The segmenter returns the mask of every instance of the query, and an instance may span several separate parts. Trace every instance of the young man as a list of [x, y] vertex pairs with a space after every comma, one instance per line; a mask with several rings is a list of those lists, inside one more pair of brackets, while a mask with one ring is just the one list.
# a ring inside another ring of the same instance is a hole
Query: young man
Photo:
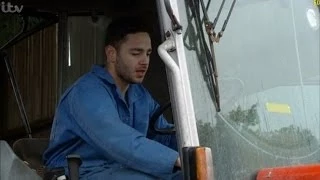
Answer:
[[[110, 24], [107, 31], [105, 48], [106, 64], [102, 66], [94, 65], [92, 70], [83, 76], [66, 91], [60, 100], [53, 123], [49, 146], [44, 155], [44, 161], [47, 168], [55, 168], [62, 167], [67, 171], [67, 165], [66, 156], [70, 154], [77, 154], [81, 156], [82, 162], [80, 169], [80, 179], [89, 179], [100, 180], [104, 179], [121, 180], [132, 179], [136, 180], [163, 179], [182, 179], [182, 173], [178, 171], [174, 172], [175, 167], [181, 167], [175, 136], [147, 135], [150, 118], [159, 106], [147, 91], [141, 84], [148, 69], [151, 50], [151, 40], [145, 24], [134, 18], [123, 18], [115, 21]], [[160, 127], [170, 127], [162, 115], [157, 122]]]

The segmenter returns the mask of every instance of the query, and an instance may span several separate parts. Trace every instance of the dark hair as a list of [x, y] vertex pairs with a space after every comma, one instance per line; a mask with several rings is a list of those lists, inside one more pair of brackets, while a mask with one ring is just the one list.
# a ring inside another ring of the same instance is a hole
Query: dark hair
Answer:
[[115, 46], [113, 47], [118, 48], [119, 44], [124, 40], [125, 40], [126, 35], [141, 32], [145, 32], [149, 34], [151, 32], [146, 21], [140, 17], [134, 16], [130, 17], [121, 17], [114, 20], [110, 23], [106, 31], [105, 44], [105, 46], [110, 45]]

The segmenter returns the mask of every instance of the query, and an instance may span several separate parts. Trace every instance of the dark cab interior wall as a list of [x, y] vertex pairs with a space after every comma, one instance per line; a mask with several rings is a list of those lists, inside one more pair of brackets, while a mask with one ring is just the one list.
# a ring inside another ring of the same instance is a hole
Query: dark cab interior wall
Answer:
[[[16, 1], [12, 0], [11, 2], [17, 4], [24, 5], [25, 14], [26, 13], [36, 14], [40, 8], [41, 12], [58, 13], [57, 11], [63, 11], [67, 13], [71, 16], [89, 16], [97, 14], [101, 16], [111, 17], [129, 14], [137, 14], [144, 17], [148, 17], [149, 25], [153, 26], [152, 38], [153, 52], [151, 58], [149, 71], [148, 72], [144, 84], [154, 97], [161, 104], [163, 104], [169, 100], [169, 96], [165, 71], [165, 67], [157, 53], [157, 47], [161, 42], [161, 35], [156, 7], [156, 1], [145, 0], [133, 1], [126, 0], [124, 1], [100, 1], [96, 0], [84, 2], [80, 2], [75, 3], [70, 1], [54, 1], [24, 0]], [[53, 112], [50, 114], [46, 113], [45, 116], [41, 116], [40, 121], [35, 121], [31, 119], [31, 128], [35, 137], [48, 137], [50, 131], [53, 114], [55, 106], [49, 106], [52, 108], [47, 112]], [[2, 132], [8, 132], [8, 133], [0, 135], [0, 138], [10, 141], [27, 136], [21, 122], [15, 122], [21, 126], [10, 130], [3, 127]], [[58, 65], [58, 70], [52, 72], [51, 77], [55, 77], [50, 80], [50, 84], [57, 84], [58, 87], [52, 85], [51, 93], [58, 92], [62, 83], [59, 82], [58, 73], [63, 73], [63, 69]], [[80, 53], [83, 49], [87, 49], [87, 53], [97, 53], [95, 48], [93, 50], [89, 43], [86, 48], [85, 44], [72, 49], [74, 54]], [[25, 95], [21, 98], [28, 99], [24, 96], [29, 93], [36, 92], [38, 88], [46, 88], [39, 84], [28, 88], [28, 93], [23, 91], [23, 89], [20, 90], [22, 95]], [[1, 112], [1, 125], [6, 124], [10, 121], [6, 108], [3, 108]], [[65, 85], [66, 86], [83, 73], [90, 69], [91, 65], [87, 62], [88, 66], [77, 72]], [[58, 58], [49, 58], [49, 60], [58, 62], [51, 62], [52, 64], [59, 64], [68, 60], [66, 55], [64, 59]], [[39, 109], [39, 106], [43, 106], [46, 104], [30, 104], [30, 102], [25, 102], [28, 106], [29, 111], [35, 108]], [[1, 82], [4, 81], [6, 85], [11, 86], [5, 75], [4, 69], [1, 69]], [[20, 52], [15, 52], [29, 57], [30, 55], [26, 48], [20, 48]], [[27, 74], [31, 74], [36, 77], [41, 75], [27, 69], [24, 73]], [[58, 52], [62, 50], [57, 46], [52, 48], [52, 51], [56, 51]], [[10, 92], [3, 91], [4, 95], [6, 98]], [[23, 81], [23, 76], [21, 73], [20, 80], [17, 76], [18, 81]], [[42, 57], [41, 61], [46, 63], [46, 58]], [[91, 62], [96, 64], [100, 60], [95, 60]], [[21, 119], [16, 117], [14, 121], [21, 121]], [[171, 114], [169, 111], [168, 116], [171, 120]], [[82, 29], [75, 29], [80, 33]], [[67, 78], [68, 74], [66, 72], [66, 76], [61, 79]], [[42, 101], [47, 97], [42, 97]], [[99, 36], [91, 38], [100, 38]], [[85, 17], [86, 20], [91, 18]], [[7, 89], [12, 90], [9, 86]], [[11, 104], [15, 104], [15, 102], [11, 102]], [[8, 107], [6, 103], [4, 107]], [[45, 121], [50, 123], [43, 123]]]

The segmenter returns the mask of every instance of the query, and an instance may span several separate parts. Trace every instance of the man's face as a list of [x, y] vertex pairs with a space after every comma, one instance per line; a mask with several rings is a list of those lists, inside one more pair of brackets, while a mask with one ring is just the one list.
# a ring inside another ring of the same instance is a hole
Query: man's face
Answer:
[[117, 56], [115, 64], [115, 68], [116, 74], [120, 79], [128, 83], [141, 83], [143, 80], [148, 69], [150, 56], [151, 52], [151, 40], [148, 33], [140, 32], [142, 33], [128, 34], [125, 40], [120, 45], [117, 51]]

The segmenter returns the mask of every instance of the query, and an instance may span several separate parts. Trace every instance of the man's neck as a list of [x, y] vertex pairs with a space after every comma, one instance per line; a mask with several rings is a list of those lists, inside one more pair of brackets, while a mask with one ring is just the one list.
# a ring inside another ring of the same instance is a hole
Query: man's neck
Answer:
[[113, 68], [109, 68], [106, 66], [105, 68], [109, 73], [112, 77], [116, 85], [120, 90], [123, 97], [125, 97], [125, 95], [128, 89], [129, 85], [130, 84], [124, 81], [118, 76], [117, 75], [114, 69]]
[[125, 95], [128, 89], [129, 85], [128, 83], [125, 83], [122, 81], [121, 80], [118, 76], [118, 78], [114, 78], [116, 85], [120, 90], [123, 97], [125, 97]]

